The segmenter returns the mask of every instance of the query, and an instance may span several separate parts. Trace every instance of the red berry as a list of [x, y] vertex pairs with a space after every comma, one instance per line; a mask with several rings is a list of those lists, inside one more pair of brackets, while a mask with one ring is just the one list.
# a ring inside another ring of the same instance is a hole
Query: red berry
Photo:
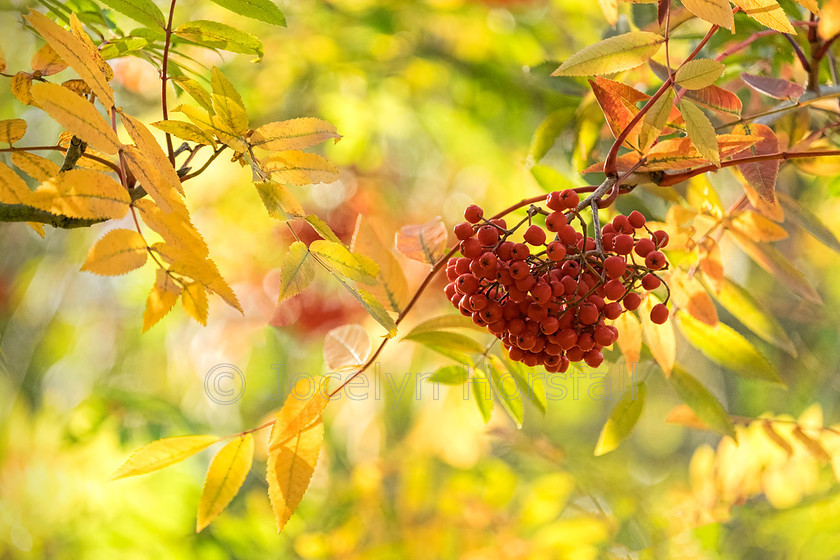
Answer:
[[574, 227], [570, 225], [562, 226], [557, 233], [558, 237], [565, 245], [570, 246], [574, 246], [577, 242], [578, 234]]
[[514, 260], [523, 260], [530, 256], [530, 250], [525, 243], [517, 243], [512, 246], [511, 252], [511, 258]]
[[611, 234], [615, 234], [617, 233], [612, 223], [608, 223], [604, 225], [603, 225], [601, 229], [602, 235]]
[[558, 330], [559, 326], [559, 320], [555, 317], [549, 316], [540, 323], [540, 329], [544, 334], [549, 335], [554, 333]]
[[[539, 323], [543, 320], [548, 317], [548, 312], [547, 308], [546, 308], [535, 302], [528, 305], [527, 314], [528, 318], [535, 322], [537, 330], [539, 327]], [[526, 329], [529, 327], [526, 325]]]
[[627, 216], [622, 215], [618, 214], [612, 221], [613, 226], [618, 233], [633, 234], [633, 228], [628, 220]]
[[473, 236], [474, 232], [473, 228], [471, 224], [467, 222], [463, 222], [456, 225], [454, 229], [454, 233], [459, 240], [467, 239]]
[[490, 220], [490, 223], [502, 229], [507, 229], [507, 225], [505, 220], [502, 218], [497, 218]]
[[504, 241], [497, 247], [495, 251], [499, 259], [506, 261], [511, 260], [512, 256], [511, 252], [514, 245], [513, 242], [508, 241]]
[[511, 360], [516, 361], [521, 361], [524, 355], [524, 351], [517, 346], [513, 346], [509, 349], [508, 354]]
[[479, 205], [472, 204], [465, 209], [464, 216], [467, 221], [471, 223], [476, 223], [482, 219], [483, 215], [483, 210]]
[[628, 216], [628, 220], [630, 224], [636, 229], [640, 229], [645, 225], [646, 221], [645, 217], [641, 212], [634, 210]]
[[599, 317], [599, 312], [598, 308], [594, 304], [587, 303], [580, 306], [578, 310], [578, 317], [581, 323], [585, 325], [589, 325], [593, 324], [597, 322]]
[[559, 344], [563, 350], [568, 350], [573, 347], [577, 345], [578, 335], [574, 330], [570, 329], [564, 329], [556, 335], [557, 344]]
[[645, 257], [652, 251], [656, 249], [654, 241], [649, 238], [643, 238], [636, 241], [634, 252], [641, 257]]
[[522, 279], [530, 274], [530, 267], [525, 261], [519, 260], [510, 265], [509, 271], [511, 276], [516, 280]]
[[651, 251], [645, 258], [645, 265], [649, 268], [653, 270], [660, 270], [665, 267], [667, 263], [665, 255], [660, 251]]
[[616, 279], [611, 280], [604, 285], [604, 290], [606, 298], [612, 300], [618, 300], [624, 295], [625, 291], [625, 287], [623, 283], [620, 279], [616, 278]]
[[614, 335], [612, 330], [606, 326], [602, 326], [595, 329], [594, 334], [595, 342], [601, 346], [606, 347], [612, 345], [615, 341]]
[[566, 357], [572, 362], [579, 362], [584, 358], [585, 352], [578, 347], [574, 347], [566, 351]]
[[614, 239], [617, 234], [615, 232], [607, 233], [602, 233], [602, 244], [603, 248], [607, 251], [613, 251], [613, 245]]
[[456, 281], [456, 288], [459, 293], [464, 294], [472, 294], [479, 290], [479, 279], [473, 274], [467, 273], [469, 274], [464, 274], [458, 277]]
[[483, 309], [487, 306], [489, 302], [487, 297], [485, 294], [478, 292], [480, 293], [474, 293], [468, 297], [468, 308], [472, 311], [479, 311]]
[[453, 295], [457, 294], [456, 287], [456, 286], [454, 282], [450, 282], [445, 286], [444, 291], [445, 295], [449, 298], [451, 299]]
[[550, 285], [544, 282], [540, 281], [536, 285], [532, 287], [530, 291], [533, 296], [535, 301], [540, 304], [546, 303], [551, 299], [552, 295], [552, 291]]
[[622, 301], [625, 309], [629, 311], [632, 311], [638, 308], [641, 302], [641, 296], [635, 292], [631, 292], [626, 295]]
[[447, 279], [450, 281], [454, 281], [459, 275], [456, 269], [457, 268], [453, 266], [451, 267], [447, 267], [446, 271]]
[[623, 257], [615, 256], [610, 256], [604, 260], [604, 269], [609, 278], [619, 278], [626, 272], [626, 262]]
[[516, 318], [511, 320], [508, 324], [507, 329], [510, 334], [515, 335], [521, 334], [525, 329], [525, 324], [520, 318]]
[[501, 306], [498, 302], [493, 301], [486, 307], [480, 311], [480, 315], [483, 320], [489, 324], [497, 321], [503, 318], [503, 314]]
[[561, 210], [570, 209], [575, 207], [580, 203], [579, 195], [574, 190], [570, 189], [566, 189], [560, 193], [560, 203], [562, 207]]
[[478, 260], [483, 268], [490, 270], [495, 268], [498, 264], [498, 260], [495, 254], [489, 251], [484, 253], [480, 256]]
[[566, 254], [566, 248], [562, 243], [557, 241], [553, 241], [547, 245], [546, 251], [546, 255], [549, 260], [554, 261], [561, 261], [565, 258]]
[[621, 303], [617, 302], [613, 302], [608, 304], [604, 307], [603, 311], [605, 318], [612, 320], [616, 319], [622, 314], [623, 310]]
[[649, 291], [654, 290], [659, 287], [661, 283], [660, 279], [656, 276], [652, 274], [646, 274], [642, 279], [642, 286], [644, 289]]
[[578, 287], [578, 282], [574, 278], [570, 276], [566, 276], [561, 280], [561, 284], [564, 288], [565, 295], [572, 295], [577, 291]]
[[613, 249], [616, 253], [620, 255], [624, 255], [629, 254], [633, 249], [634, 243], [633, 236], [626, 234], [618, 234], [613, 240]]
[[458, 259], [455, 266], [456, 271], [459, 275], [464, 274], [469, 272], [469, 267], [472, 260], [464, 257]]
[[563, 226], [567, 225], [567, 221], [565, 216], [561, 211], [557, 211], [552, 213], [547, 216], [545, 221], [547, 229], [552, 232], [556, 232], [560, 230]]
[[546, 234], [544, 229], [536, 224], [531, 224], [528, 228], [524, 234], [524, 239], [529, 245], [539, 246], [544, 244], [546, 240]]
[[668, 245], [669, 238], [668, 234], [663, 230], [658, 230], [652, 233], [656, 240], [656, 246], [660, 249]]
[[668, 320], [669, 316], [669, 311], [666, 305], [662, 303], [660, 303], [653, 306], [650, 313], [650, 318], [653, 323], [658, 324], [664, 324]]
[[560, 191], [555, 191], [546, 196], [546, 205], [549, 209], [553, 210], [558, 211], [565, 209], [561, 198], [562, 194]]
[[585, 361], [590, 367], [595, 368], [601, 365], [604, 359], [603, 355], [600, 350], [593, 349], [585, 353], [584, 358]]
[[499, 241], [499, 233], [496, 227], [491, 225], [484, 225], [478, 229], [477, 236], [478, 241], [484, 246], [493, 246]]
[[575, 277], [579, 276], [580, 270], [580, 264], [576, 261], [571, 260], [567, 260], [562, 264], [561, 270], [565, 275]]
[[578, 341], [577, 346], [585, 352], [591, 350], [595, 345], [595, 340], [592, 334], [588, 333], [583, 333], [578, 337]]
[[469, 259], [474, 259], [478, 257], [483, 253], [482, 244], [478, 239], [473, 237], [460, 242], [460, 249], [463, 256]]

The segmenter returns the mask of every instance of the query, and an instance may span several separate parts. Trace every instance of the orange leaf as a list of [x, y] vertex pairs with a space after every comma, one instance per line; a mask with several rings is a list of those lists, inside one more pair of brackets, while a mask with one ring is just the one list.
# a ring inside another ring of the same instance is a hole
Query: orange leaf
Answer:
[[650, 319], [650, 313], [654, 305], [660, 301], [650, 293], [643, 301], [638, 311], [641, 319], [642, 331], [646, 342], [655, 360], [662, 369], [666, 376], [669, 376], [674, 366], [676, 357], [676, 340], [672, 318], [660, 325], [653, 323]]
[[742, 108], [742, 104], [739, 98], [733, 93], [718, 86], [712, 85], [696, 90], [686, 90], [685, 97], [704, 107], [725, 113], [740, 116]]
[[665, 421], [668, 423], [680, 425], [699, 430], [710, 430], [711, 428], [699, 418], [689, 405], [684, 403], [678, 405], [671, 410], [666, 417]]
[[424, 224], [403, 226], [396, 235], [396, 245], [398, 250], [408, 258], [433, 265], [443, 256], [446, 247], [447, 231], [445, 224], [440, 218], [435, 218]]
[[668, 280], [671, 296], [678, 307], [684, 310], [700, 321], [710, 326], [715, 326], [718, 322], [717, 310], [714, 303], [700, 282], [695, 277], [689, 277], [687, 273], [681, 269], [677, 268], [672, 271]]
[[[774, 194], [778, 172], [781, 160], [769, 160], [771, 161], [752, 162], [738, 165], [739, 170], [750, 185], [756, 189], [761, 198], [773, 204], [775, 198]], [[742, 133], [760, 138], [749, 150], [737, 155], [732, 159], [740, 159], [756, 155], [770, 154], [779, 152], [779, 143], [773, 131], [765, 125], [752, 123], [737, 126], [732, 133]]]
[[[631, 121], [634, 117], [638, 110], [613, 93], [603, 88], [592, 79], [589, 82], [597, 101], [603, 112], [607, 122], [614, 137], [618, 137]], [[637, 146], [640, 124], [639, 122], [627, 136], [626, 141], [629, 146]]]
[[752, 210], [747, 210], [730, 217], [729, 228], [737, 231], [754, 241], [761, 242], [769, 242], [787, 238], [789, 234], [784, 228]]

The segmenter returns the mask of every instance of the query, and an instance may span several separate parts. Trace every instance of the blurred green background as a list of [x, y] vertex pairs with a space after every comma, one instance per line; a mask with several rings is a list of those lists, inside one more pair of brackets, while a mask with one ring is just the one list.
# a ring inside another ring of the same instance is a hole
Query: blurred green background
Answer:
[[[152, 475], [110, 483], [105, 480], [133, 449], [160, 437], [202, 433], [229, 434], [258, 425], [282, 404], [283, 373], [323, 374], [323, 334], [337, 325], [362, 321], [375, 341], [382, 330], [326, 276], [304, 295], [276, 306], [278, 261], [291, 239], [286, 229], [267, 216], [245, 170], [223, 158], [187, 187], [187, 203], [213, 257], [245, 307], [244, 317], [213, 299], [207, 328], [190, 321], [178, 306], [163, 322], [141, 336], [142, 312], [154, 271], [148, 268], [114, 279], [78, 272], [88, 250], [108, 226], [48, 233], [43, 241], [24, 224], [0, 224], [0, 558], [573, 558], [834, 558], [840, 548], [840, 502], [829, 468], [799, 462], [767, 485], [802, 485], [800, 498], [779, 503], [755, 493], [732, 510], [731, 518], [693, 527], [694, 491], [704, 471], [695, 451], [703, 444], [718, 445], [718, 435], [664, 423], [679, 399], [650, 359], [638, 367], [648, 383], [648, 401], [637, 429], [617, 451], [593, 458], [594, 444], [615, 400], [588, 397], [589, 376], [581, 380], [580, 395], [551, 402], [544, 418], [531, 406], [519, 431], [499, 407], [487, 426], [460, 388], [443, 388], [435, 400], [427, 383], [397, 399], [385, 383], [380, 397], [333, 403], [326, 414], [327, 442], [310, 489], [285, 531], [277, 536], [264, 482], [265, 435], [260, 436], [254, 469], [230, 508], [199, 536], [194, 533], [195, 511], [210, 451]], [[599, 132], [601, 115], [581, 103], [586, 81], [548, 78], [557, 62], [612, 31], [593, 0], [278, 1], [289, 22], [284, 30], [233, 16], [207, 1], [179, 1], [175, 21], [202, 18], [228, 22], [264, 38], [267, 56], [257, 65], [243, 55], [196, 54], [202, 64], [219, 65], [241, 91], [253, 123], [316, 115], [335, 124], [344, 138], [325, 153], [343, 169], [341, 182], [295, 190], [307, 208], [325, 219], [348, 242], [358, 213], [366, 214], [385, 240], [402, 226], [440, 217], [453, 226], [468, 203], [480, 202], [490, 213], [544, 191], [528, 171], [528, 144], [541, 121], [556, 110], [569, 124], [546, 159], [571, 184], [582, 184], [573, 169], [588, 161], [575, 136]], [[756, 416], [766, 412], [798, 416], [818, 402], [828, 424], [838, 422], [838, 320], [840, 260], [822, 245], [793, 227], [781, 245], [819, 290], [826, 306], [806, 306], [735, 249], [726, 250], [726, 266], [785, 326], [799, 353], [793, 357], [751, 338], [780, 370], [790, 390], [739, 380], [682, 343], [678, 359], [709, 386], [733, 415]], [[114, 61], [119, 104], [148, 121], [160, 119], [156, 70], [138, 57]], [[779, 187], [819, 214], [837, 234], [837, 180], [782, 173]], [[0, 42], [11, 70], [24, 69], [41, 42], [19, 25], [24, 2], [0, 3]], [[395, 377], [432, 371], [446, 361], [412, 343], [394, 341], [380, 357], [381, 372]], [[218, 405], [205, 393], [205, 374], [220, 363], [243, 370], [247, 386], [236, 404]], [[44, 114], [0, 95], [0, 118], [24, 117], [30, 124], [26, 145], [53, 141], [58, 131]], [[438, 289], [431, 289], [405, 326], [451, 310]], [[639, 207], [664, 220], [665, 203], [652, 192], [641, 191], [620, 202], [620, 209]], [[428, 267], [403, 259], [410, 285], [419, 285]], [[737, 184], [723, 178], [714, 182], [728, 203], [737, 198]], [[623, 365], [615, 362], [599, 369], [617, 379]], [[770, 42], [762, 47], [772, 57], [790, 57]], [[597, 124], [592, 133], [580, 130], [588, 115]], [[634, 6], [640, 18], [649, 18], [651, 6]]]

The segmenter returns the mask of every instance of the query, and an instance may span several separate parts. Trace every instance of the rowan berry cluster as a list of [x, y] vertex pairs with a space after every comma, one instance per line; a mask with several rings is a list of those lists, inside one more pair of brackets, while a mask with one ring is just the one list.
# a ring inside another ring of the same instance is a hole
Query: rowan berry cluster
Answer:
[[[595, 368], [603, 362], [602, 348], [611, 346], [618, 337], [617, 329], [605, 321], [617, 319], [624, 312], [638, 309], [642, 301], [641, 291], [656, 290], [662, 283], [656, 272], [667, 267], [666, 256], [660, 251], [668, 242], [667, 232], [650, 230], [643, 215], [637, 211], [616, 217], [597, 231], [601, 242], [587, 235], [586, 224], [578, 211], [579, 195], [572, 189], [548, 194], [545, 204], [548, 210], [531, 205], [526, 218], [509, 229], [504, 219], [485, 219], [482, 208], [476, 205], [467, 206], [464, 214], [466, 221], [455, 226], [461, 255], [448, 260], [445, 293], [455, 307], [502, 340], [511, 358], [531, 366], [542, 365], [550, 372], [565, 372], [571, 363], [583, 361]], [[651, 321], [661, 325], [668, 320], [669, 312], [664, 303], [654, 305], [650, 314]], [[523, 243], [512, 240], [514, 233], [524, 226]], [[545, 216], [545, 228], [532, 222], [539, 215]]]

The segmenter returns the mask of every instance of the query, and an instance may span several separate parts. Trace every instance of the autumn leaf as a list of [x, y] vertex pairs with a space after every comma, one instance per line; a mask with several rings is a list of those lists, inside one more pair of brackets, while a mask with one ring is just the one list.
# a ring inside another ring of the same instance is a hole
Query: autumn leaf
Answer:
[[714, 127], [702, 110], [692, 103], [686, 100], [682, 100], [679, 105], [679, 109], [685, 121], [687, 134], [690, 139], [697, 150], [703, 157], [718, 167], [720, 166], [720, 153], [717, 138]]
[[442, 257], [446, 249], [447, 231], [445, 224], [440, 218], [435, 218], [423, 224], [403, 226], [396, 235], [396, 247], [399, 252], [411, 259], [433, 265]]
[[686, 9], [698, 17], [708, 22], [731, 31], [734, 27], [734, 18], [730, 7], [729, 0], [683, 0], [682, 3]]
[[710, 59], [695, 59], [687, 62], [677, 69], [675, 76], [676, 84], [689, 90], [694, 90], [703, 88], [712, 85], [723, 73], [726, 67], [723, 63]]
[[751, 210], [745, 210], [729, 218], [728, 227], [757, 242], [769, 242], [784, 239], [788, 237], [788, 232], [781, 226], [768, 219], [756, 212]]
[[281, 275], [280, 279], [281, 283], [280, 289], [278, 297], [278, 301], [282, 301], [287, 298], [298, 294], [307, 288], [314, 278], [315, 274], [315, 262], [311, 257], [308, 248], [301, 241], [297, 241], [290, 245], [289, 250], [282, 259], [280, 265]]
[[201, 451], [216, 442], [219, 438], [212, 435], [201, 435], [199, 436], [182, 436], [163, 439], [152, 442], [136, 450], [123, 465], [118, 468], [108, 479], [115, 480], [122, 478], [144, 474], [165, 468]]
[[288, 220], [297, 217], [305, 217], [305, 212], [302, 206], [286, 186], [273, 181], [255, 181], [254, 185], [269, 215], [275, 219], [284, 220]]
[[204, 145], [209, 145], [216, 149], [216, 143], [212, 136], [207, 133], [206, 131], [191, 123], [173, 120], [167, 120], [165, 121], [158, 121], [150, 124], [156, 128], [166, 133], [186, 141]]
[[140, 212], [140, 217], [146, 225], [162, 237], [167, 244], [188, 252], [193, 255], [203, 258], [209, 256], [209, 250], [202, 236], [191, 222], [185, 206], [173, 212], [165, 212], [157, 205], [146, 197], [135, 201], [134, 205]]
[[268, 455], [267, 477], [269, 498], [275, 515], [278, 534], [283, 529], [300, 503], [308, 487], [315, 470], [324, 436], [324, 428], [322, 420], [318, 418], [314, 423], [303, 429], [290, 439], [276, 446]]
[[43, 182], [28, 198], [27, 204], [52, 213], [76, 218], [97, 219], [120, 219], [128, 212], [130, 200], [128, 191], [108, 175], [85, 169], [74, 169], [60, 174]]
[[53, 83], [36, 83], [31, 86], [30, 93], [36, 104], [65, 128], [93, 147], [102, 152], [111, 155], [116, 154], [122, 145], [116, 133], [95, 108], [93, 104], [64, 87]]
[[272, 428], [269, 440], [269, 451], [273, 451], [296, 436], [303, 429], [320, 420], [323, 411], [329, 402], [330, 396], [327, 390], [328, 377], [316, 378], [305, 376], [299, 378], [295, 385], [291, 390], [280, 410], [275, 413], [275, 422]]
[[337, 371], [347, 369], [358, 369], [363, 365], [369, 356], [372, 348], [372, 342], [363, 326], [356, 324], [350, 324], [331, 329], [325, 336], [323, 351], [324, 362], [330, 371]]
[[640, 359], [642, 346], [642, 329], [638, 319], [631, 313], [624, 313], [614, 320], [613, 325], [618, 329], [619, 333], [617, 341], [618, 346], [625, 360], [625, 364], [629, 374], [633, 374]]
[[718, 399], [698, 380], [679, 365], [675, 364], [670, 376], [669, 381], [683, 402], [687, 404], [697, 415], [699, 419], [712, 428], [723, 435], [727, 435], [734, 438], [735, 432], [732, 421]]
[[19, 140], [24, 136], [27, 130], [27, 124], [25, 120], [19, 118], [0, 120], [0, 142], [10, 144], [10, 145]]
[[213, 121], [226, 132], [236, 137], [243, 137], [249, 129], [249, 119], [243, 102], [240, 95], [233, 84], [221, 73], [217, 67], [213, 67], [211, 78], [211, 97], [214, 114]]
[[[590, 85], [598, 103], [602, 110], [612, 133], [613, 137], [617, 138], [633, 119], [638, 111], [635, 107], [624, 102], [624, 101], [602, 87], [594, 81], [590, 80]], [[626, 141], [629, 147], [638, 145], [638, 139], [640, 126], [638, 124], [626, 135]]]
[[34, 100], [31, 95], [31, 88], [33, 79], [32, 75], [26, 72], [19, 72], [10, 80], [10, 90], [14, 97], [24, 105], [34, 105]]
[[212, 110], [212, 101], [210, 93], [200, 83], [193, 79], [185, 76], [172, 76], [170, 79], [181, 88], [206, 110]]
[[687, 273], [681, 269], [675, 267], [667, 281], [671, 295], [677, 306], [707, 325], [714, 326], [718, 323], [718, 315], [713, 301], [700, 282], [695, 277], [689, 277]]
[[671, 88], [655, 102], [644, 116], [641, 125], [639, 132], [639, 147], [644, 152], [648, 150], [668, 123], [673, 107], [673, 103], [676, 95], [673, 89]]
[[28, 204], [32, 193], [24, 180], [12, 169], [2, 162], [0, 162], [0, 203], [9, 204]]
[[261, 160], [263, 170], [276, 176], [279, 180], [296, 185], [306, 185], [318, 183], [332, 183], [339, 179], [338, 168], [323, 157], [316, 154], [294, 150], [287, 150], [269, 155]]
[[609, 74], [636, 67], [642, 64], [657, 53], [665, 38], [655, 33], [636, 31], [608, 38], [585, 48], [568, 58], [558, 69], [553, 72], [551, 76], [580, 76], [596, 74], [600, 75]]
[[27, 152], [22, 152], [18, 151], [12, 153], [10, 158], [13, 164], [29, 176], [38, 181], [42, 182], [57, 175], [60, 170], [59, 165], [49, 159]]
[[714, 85], [712, 85], [696, 90], [686, 90], [685, 98], [689, 99], [706, 108], [731, 115], [740, 116], [742, 108], [742, 104], [738, 96], [729, 91]]
[[394, 255], [382, 242], [379, 237], [364, 217], [360, 214], [357, 220], [351, 244], [352, 252], [370, 257], [379, 265], [379, 271], [376, 277], [378, 284], [371, 287], [371, 293], [384, 303], [389, 310], [399, 313], [408, 301], [409, 295], [408, 281], [399, 262]]
[[594, 452], [594, 456], [601, 456], [617, 448], [622, 441], [627, 438], [636, 424], [644, 408], [646, 396], [646, 385], [642, 383], [637, 383], [626, 389], [621, 399], [615, 404], [609, 418], [601, 430]]
[[49, 76], [63, 70], [68, 67], [67, 63], [63, 61], [60, 56], [49, 44], [45, 44], [42, 48], [37, 51], [31, 60], [31, 66], [38, 76]]
[[89, 253], [86, 260], [81, 269], [95, 274], [111, 276], [121, 275], [144, 265], [148, 256], [146, 243], [142, 236], [135, 230], [123, 229], [114, 229], [105, 234], [94, 246]]
[[650, 293], [642, 302], [639, 311], [644, 338], [655, 360], [668, 378], [674, 365], [676, 357], [676, 340], [672, 319], [662, 324], [653, 323], [650, 318], [650, 314], [654, 305], [660, 301]]
[[159, 175], [161, 183], [160, 187], [166, 191], [167, 202], [177, 198], [175, 194], [168, 191], [173, 190], [183, 196], [184, 192], [180, 179], [172, 164], [148, 128], [142, 123], [130, 115], [118, 109], [124, 127], [137, 147], [145, 156]]
[[208, 468], [203, 485], [197, 516], [196, 532], [200, 532], [207, 526], [223, 511], [236, 495], [244, 482], [250, 470], [254, 453], [254, 440], [252, 434], [247, 433], [229, 442], [215, 455]]
[[255, 36], [222, 23], [205, 20], [196, 20], [180, 25], [173, 32], [176, 36], [212, 48], [226, 50], [231, 52], [257, 55], [253, 62], [259, 62], [265, 53], [262, 42]]
[[796, 30], [792, 25], [785, 14], [784, 11], [776, 0], [731, 0], [733, 4], [741, 8], [744, 13], [753, 18], [760, 23], [779, 32], [795, 34]]
[[166, 315], [171, 311], [183, 289], [177, 284], [169, 273], [165, 269], [158, 268], [156, 272], [156, 280], [148, 297], [143, 317], [143, 326], [142, 330], [144, 333], [161, 320]]
[[342, 244], [326, 240], [317, 240], [310, 243], [309, 250], [312, 254], [317, 256], [320, 262], [333, 273], [348, 279], [370, 285], [377, 284], [376, 276], [379, 271], [378, 265], [369, 259], [361, 259], [354, 255]]
[[128, 169], [157, 205], [166, 213], [174, 213], [181, 216], [189, 214], [179, 193], [172, 184], [161, 172], [159, 166], [154, 164], [145, 152], [134, 146], [129, 145], [122, 148], [122, 155]]
[[202, 325], [206, 325], [208, 313], [208, 300], [205, 286], [197, 282], [192, 282], [184, 286], [181, 298], [183, 308], [188, 315]]
[[252, 146], [271, 151], [298, 150], [310, 147], [330, 139], [340, 140], [341, 135], [337, 134], [336, 129], [333, 125], [320, 119], [308, 117], [269, 123], [256, 128], [248, 140]]
[[[774, 203], [777, 177], [780, 165], [780, 160], [765, 161], [745, 163], [737, 167], [746, 180], [758, 193], [761, 198], [770, 203]], [[779, 142], [774, 132], [768, 126], [761, 124], [748, 123], [734, 128], [733, 133], [742, 133], [760, 138], [749, 150], [737, 155], [732, 159], [739, 159], [756, 155], [772, 154], [779, 152]]]
[[783, 100], [797, 100], [804, 94], [805, 90], [803, 86], [787, 80], [770, 77], [760, 76], [742, 72], [740, 76], [743, 82], [758, 92], [773, 98]]

